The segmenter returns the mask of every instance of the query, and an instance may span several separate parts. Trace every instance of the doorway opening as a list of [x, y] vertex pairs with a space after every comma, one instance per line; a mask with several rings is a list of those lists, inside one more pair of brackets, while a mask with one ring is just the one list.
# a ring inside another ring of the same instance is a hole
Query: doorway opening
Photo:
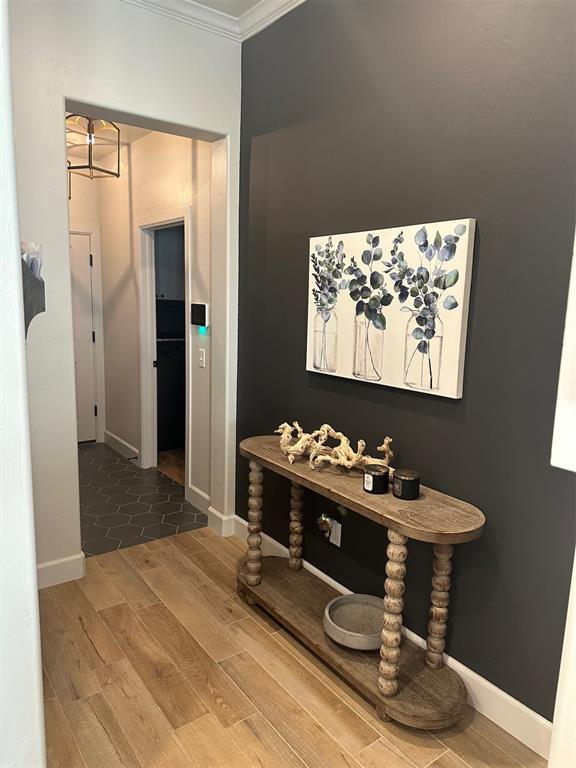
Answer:
[[185, 481], [186, 405], [186, 347], [185, 274], [185, 250], [184, 223], [154, 230], [154, 255], [156, 339], [157, 466], [161, 471], [183, 486]]
[[[120, 176], [97, 179], [72, 175], [69, 200], [72, 294], [76, 373], [77, 425], [79, 452], [80, 517], [82, 549], [86, 555], [96, 555], [205, 526], [211, 499], [211, 379], [210, 332], [203, 339], [202, 361], [191, 370], [191, 355], [197, 361], [197, 341], [190, 323], [190, 301], [210, 302], [212, 257], [214, 173], [212, 143], [117, 122], [120, 132]], [[196, 453], [191, 434], [201, 435], [208, 450]], [[98, 159], [103, 164], [108, 161], [103, 148]]]

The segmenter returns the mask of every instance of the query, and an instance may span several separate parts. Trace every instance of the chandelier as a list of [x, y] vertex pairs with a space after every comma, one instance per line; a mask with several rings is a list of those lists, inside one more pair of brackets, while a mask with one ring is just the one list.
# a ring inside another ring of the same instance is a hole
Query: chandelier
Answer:
[[102, 119], [95, 119], [76, 114], [67, 114], [66, 119], [66, 135], [68, 170], [69, 174], [74, 173], [91, 178], [120, 177], [120, 130], [113, 122]]

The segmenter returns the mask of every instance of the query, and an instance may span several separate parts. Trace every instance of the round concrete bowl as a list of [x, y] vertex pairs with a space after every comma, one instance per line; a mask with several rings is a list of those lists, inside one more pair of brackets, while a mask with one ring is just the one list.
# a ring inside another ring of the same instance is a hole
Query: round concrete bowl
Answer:
[[381, 645], [381, 634], [383, 623], [383, 599], [375, 596], [366, 594], [352, 594], [340, 596], [332, 600], [326, 605], [323, 620], [324, 630], [330, 638], [339, 644], [353, 649], [366, 651], [379, 649]]

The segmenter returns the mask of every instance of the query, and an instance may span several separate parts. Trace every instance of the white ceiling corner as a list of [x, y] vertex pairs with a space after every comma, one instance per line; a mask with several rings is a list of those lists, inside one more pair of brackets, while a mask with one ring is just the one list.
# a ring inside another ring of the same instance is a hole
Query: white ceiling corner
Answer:
[[122, 1], [216, 34], [241, 42], [256, 34], [306, 0], [260, 0], [238, 16], [234, 16], [217, 9], [193, 0], [122, 0]]
[[242, 14], [239, 18], [239, 29], [241, 40], [245, 40], [256, 34], [304, 2], [306, 0], [261, 0], [256, 5]]

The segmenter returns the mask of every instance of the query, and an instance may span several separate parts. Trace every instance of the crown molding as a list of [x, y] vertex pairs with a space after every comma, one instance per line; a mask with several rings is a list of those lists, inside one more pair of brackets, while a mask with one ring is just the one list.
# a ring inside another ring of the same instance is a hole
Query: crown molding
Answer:
[[208, 7], [192, 0], [123, 0], [121, 1], [182, 22], [211, 33], [239, 42], [248, 39], [306, 0], [262, 0], [238, 18]]
[[241, 43], [239, 20], [229, 15], [190, 0], [123, 0], [121, 1], [164, 16]]
[[241, 15], [239, 19], [239, 29], [241, 40], [243, 41], [251, 37], [270, 25], [282, 16], [288, 13], [306, 0], [260, 0], [259, 3]]

